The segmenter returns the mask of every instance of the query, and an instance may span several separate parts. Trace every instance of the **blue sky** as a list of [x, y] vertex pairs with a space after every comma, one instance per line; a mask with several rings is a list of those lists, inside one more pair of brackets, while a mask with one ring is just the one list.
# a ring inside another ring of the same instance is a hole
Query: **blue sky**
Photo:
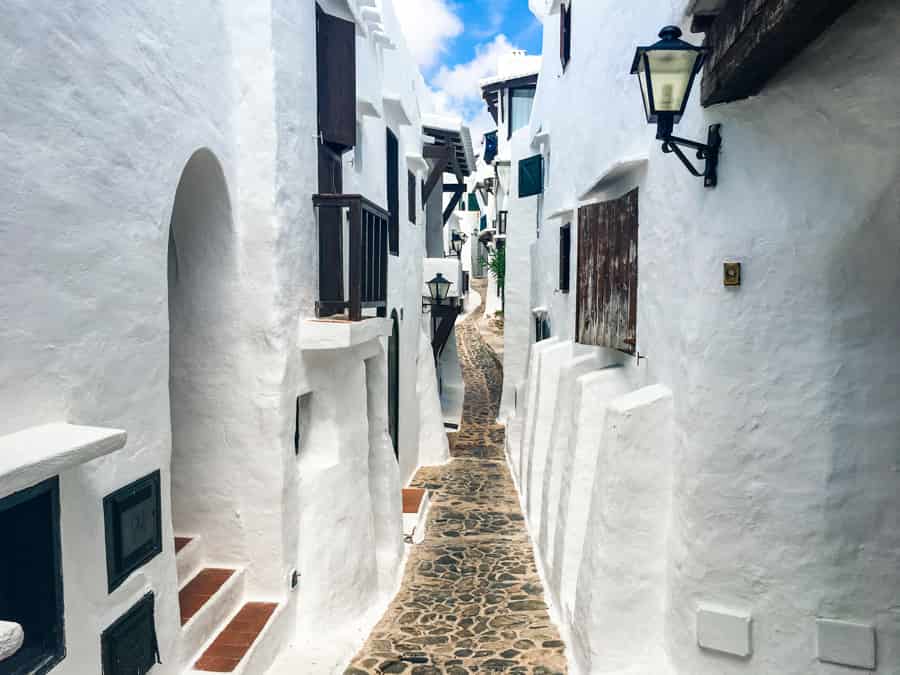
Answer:
[[498, 56], [513, 49], [524, 49], [531, 54], [539, 54], [541, 46], [541, 25], [528, 9], [528, 0], [392, 0], [404, 31], [407, 43], [427, 81], [435, 93], [436, 104], [441, 111], [462, 116], [470, 125], [475, 137], [493, 127], [482, 99], [478, 81], [495, 74]]
[[[453, 5], [466, 28], [463, 33], [450, 41], [450, 49], [441, 60], [441, 65], [449, 67], [470, 62], [476, 57], [476, 48], [492, 41], [500, 34], [506, 35], [512, 44], [533, 54], [539, 53], [541, 48], [541, 25], [529, 10], [527, 0], [457, 0]], [[424, 72], [427, 78], [434, 73]]]

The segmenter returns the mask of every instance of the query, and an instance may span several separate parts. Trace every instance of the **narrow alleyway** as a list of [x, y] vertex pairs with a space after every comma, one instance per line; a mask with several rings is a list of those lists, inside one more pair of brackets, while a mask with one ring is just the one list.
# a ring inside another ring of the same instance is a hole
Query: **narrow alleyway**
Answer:
[[412, 485], [431, 490], [432, 500], [426, 540], [411, 552], [401, 590], [345, 675], [393, 673], [465, 675], [474, 672], [497, 672], [554, 674], [567, 672], [563, 643], [549, 617], [519, 501], [503, 455], [504, 429], [496, 424], [503, 369], [482, 339], [475, 325], [483, 312], [483, 306], [457, 327], [459, 353], [467, 388], [462, 426], [456, 438], [451, 464], [420, 470]]

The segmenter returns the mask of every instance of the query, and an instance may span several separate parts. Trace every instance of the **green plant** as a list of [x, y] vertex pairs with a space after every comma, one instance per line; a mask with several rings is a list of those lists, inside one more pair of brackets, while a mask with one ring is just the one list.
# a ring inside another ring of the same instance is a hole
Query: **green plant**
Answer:
[[488, 267], [497, 282], [498, 288], [503, 289], [505, 284], [505, 246], [504, 248], [500, 248], [491, 253], [488, 262]]

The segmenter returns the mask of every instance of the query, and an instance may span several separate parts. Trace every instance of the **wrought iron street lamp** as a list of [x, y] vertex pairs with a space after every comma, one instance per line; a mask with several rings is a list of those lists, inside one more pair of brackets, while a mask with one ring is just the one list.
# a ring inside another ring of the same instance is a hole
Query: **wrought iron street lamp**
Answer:
[[443, 276], [442, 273], [437, 273], [435, 277], [427, 283], [429, 294], [434, 303], [440, 305], [447, 297], [452, 283]]
[[[644, 107], [648, 123], [657, 125], [657, 139], [661, 140], [663, 153], [674, 153], [694, 176], [703, 177], [706, 187], [715, 187], [717, 183], [717, 170], [719, 153], [721, 145], [721, 125], [710, 125], [708, 139], [706, 144], [673, 136], [674, 126], [679, 123], [684, 113], [697, 75], [701, 70], [706, 54], [706, 49], [681, 40], [682, 32], [677, 26], [667, 26], [659, 33], [660, 41], [650, 46], [637, 48], [631, 73], [638, 76], [642, 92]], [[696, 151], [697, 158], [706, 161], [705, 170], [699, 171], [686, 156], [682, 147]]]
[[451, 249], [454, 254], [460, 259], [464, 241], [459, 232], [453, 232], [451, 239]]

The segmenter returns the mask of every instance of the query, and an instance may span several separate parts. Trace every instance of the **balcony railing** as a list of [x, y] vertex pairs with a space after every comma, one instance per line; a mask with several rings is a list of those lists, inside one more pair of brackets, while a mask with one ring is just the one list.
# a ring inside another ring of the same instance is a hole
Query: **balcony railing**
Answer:
[[359, 195], [319, 194], [312, 197], [317, 216], [319, 245], [319, 300], [317, 304], [317, 317], [346, 316], [351, 322], [365, 319], [364, 310], [374, 310], [374, 315], [382, 317], [387, 315], [388, 249], [388, 212]]

